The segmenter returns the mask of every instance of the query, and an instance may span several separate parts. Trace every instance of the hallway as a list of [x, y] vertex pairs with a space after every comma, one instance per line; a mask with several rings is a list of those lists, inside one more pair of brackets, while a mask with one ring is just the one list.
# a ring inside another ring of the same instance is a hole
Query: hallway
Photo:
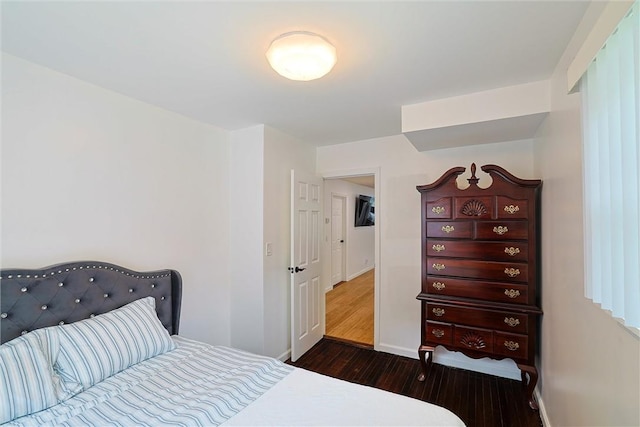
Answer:
[[374, 330], [374, 268], [367, 272], [347, 282], [341, 282], [333, 287], [335, 288], [326, 294], [326, 336], [366, 345], [373, 346]]

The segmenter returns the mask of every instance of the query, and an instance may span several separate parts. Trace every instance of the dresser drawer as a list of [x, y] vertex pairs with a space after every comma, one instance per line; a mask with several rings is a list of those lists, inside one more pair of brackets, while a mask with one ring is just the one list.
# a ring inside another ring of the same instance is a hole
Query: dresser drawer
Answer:
[[528, 219], [528, 201], [521, 199], [514, 199], [509, 197], [503, 196], [497, 196], [497, 217], [503, 219], [501, 218], [512, 219]]
[[482, 352], [491, 353], [493, 352], [493, 344], [494, 340], [493, 335], [493, 331], [485, 329], [463, 327], [455, 324], [455, 327], [453, 345], [464, 349]]
[[520, 304], [526, 304], [528, 301], [528, 289], [527, 285], [458, 279], [433, 276], [427, 276], [425, 286], [423, 292], [432, 294], [472, 298], [490, 301], [506, 302]]
[[477, 196], [475, 197], [455, 197], [454, 202], [454, 218], [459, 219], [464, 219], [475, 218], [480, 219], [484, 218], [489, 219], [493, 218], [493, 196]]
[[439, 218], [444, 219], [449, 219], [452, 217], [451, 213], [452, 197], [446, 197], [432, 201], [427, 201], [426, 206], [426, 217], [430, 219], [435, 219]]
[[528, 240], [528, 221], [480, 221], [476, 223], [476, 229], [475, 238], [478, 240]]
[[432, 221], [427, 223], [427, 237], [450, 238], [473, 238], [473, 222], [469, 221], [461, 221], [457, 222], [449, 221]]
[[453, 241], [437, 239], [428, 239], [427, 244], [427, 255], [432, 256], [443, 256], [450, 257], [502, 261], [519, 261], [526, 262], [528, 259], [528, 244], [525, 242], [489, 242], [467, 241]]
[[427, 302], [426, 319], [446, 323], [453, 323], [484, 328], [496, 329], [509, 332], [524, 333], [528, 333], [528, 316], [524, 314], [495, 310], [490, 310], [445, 304], [433, 303]]
[[428, 342], [447, 345], [451, 345], [453, 340], [453, 333], [452, 326], [449, 324], [429, 321], [426, 322], [425, 335], [424, 339]]
[[526, 283], [528, 279], [528, 265], [523, 263], [512, 263], [485, 261], [457, 259], [453, 259], [441, 257], [427, 257], [427, 275], [455, 276], [461, 278], [465, 278], [484, 279], [493, 281], [516, 282]]
[[528, 355], [528, 337], [524, 335], [503, 333], [495, 331], [494, 334], [494, 353], [503, 355], [508, 357], [526, 359]]

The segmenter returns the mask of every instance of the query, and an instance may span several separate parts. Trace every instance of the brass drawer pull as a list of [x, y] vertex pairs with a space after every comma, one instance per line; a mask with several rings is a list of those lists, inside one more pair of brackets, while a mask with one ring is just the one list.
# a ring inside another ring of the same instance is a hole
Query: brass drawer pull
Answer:
[[444, 270], [447, 267], [443, 264], [439, 263], [434, 263], [433, 266], [434, 269], [438, 271]]
[[515, 213], [519, 211], [519, 206], [517, 205], [509, 205], [504, 207], [504, 211], [508, 213], [513, 215]]
[[505, 316], [504, 323], [512, 327], [518, 326], [520, 323], [519, 319], [511, 317], [507, 318]]
[[445, 208], [441, 206], [436, 206], [432, 208], [432, 212], [436, 214], [440, 214], [444, 212], [445, 212]]
[[516, 297], [520, 296], [520, 292], [518, 290], [510, 289], [505, 289], [505, 290], [504, 294], [508, 297], [513, 299], [514, 298], [518, 298]]
[[445, 283], [441, 282], [433, 282], [432, 286], [437, 290], [440, 291], [444, 289], [445, 289]]
[[454, 231], [455, 230], [454, 226], [448, 225], [442, 226], [442, 231], [446, 233], [450, 233]]
[[505, 268], [504, 273], [510, 277], [512, 277], [512, 278], [517, 276], [520, 274], [520, 270], [516, 268]]
[[511, 256], [515, 256], [515, 255], [520, 253], [520, 249], [519, 248], [511, 247], [505, 247], [505, 248], [504, 252], [509, 255]]
[[503, 235], [509, 231], [507, 227], [505, 226], [497, 226], [493, 228], [493, 232], [494, 232], [499, 235]]
[[507, 349], [511, 351], [515, 351], [519, 349], [519, 345], [517, 342], [511, 341], [506, 341], [505, 340], [504, 345]]
[[434, 329], [433, 328], [432, 333], [435, 337], [439, 338], [443, 337], [445, 333], [444, 330], [438, 329]]
[[445, 310], [442, 308], [436, 307], [435, 309], [434, 307], [432, 311], [435, 316], [440, 317], [444, 315], [445, 314]]
[[434, 244], [431, 248], [437, 252], [440, 252], [445, 250], [445, 245], [441, 244]]

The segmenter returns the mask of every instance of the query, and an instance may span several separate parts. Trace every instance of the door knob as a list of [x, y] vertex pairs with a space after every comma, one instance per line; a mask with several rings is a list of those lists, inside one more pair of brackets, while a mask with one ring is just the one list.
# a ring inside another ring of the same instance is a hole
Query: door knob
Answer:
[[296, 266], [294, 270], [295, 273], [300, 272], [305, 270], [305, 268], [301, 268], [297, 266]]

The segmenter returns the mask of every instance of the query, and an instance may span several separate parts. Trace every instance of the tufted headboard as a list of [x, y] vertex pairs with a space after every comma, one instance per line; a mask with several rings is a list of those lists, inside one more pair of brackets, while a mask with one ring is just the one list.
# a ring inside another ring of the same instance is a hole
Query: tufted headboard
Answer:
[[162, 270], [150, 272], [137, 272], [109, 263], [90, 261], [82, 261], [55, 265], [39, 269], [0, 269], [0, 343], [6, 342], [22, 334], [35, 329], [67, 323], [71, 323], [113, 310], [140, 298], [151, 296], [156, 298], [156, 309], [159, 319], [171, 335], [178, 334], [182, 291], [181, 276], [176, 270]]

